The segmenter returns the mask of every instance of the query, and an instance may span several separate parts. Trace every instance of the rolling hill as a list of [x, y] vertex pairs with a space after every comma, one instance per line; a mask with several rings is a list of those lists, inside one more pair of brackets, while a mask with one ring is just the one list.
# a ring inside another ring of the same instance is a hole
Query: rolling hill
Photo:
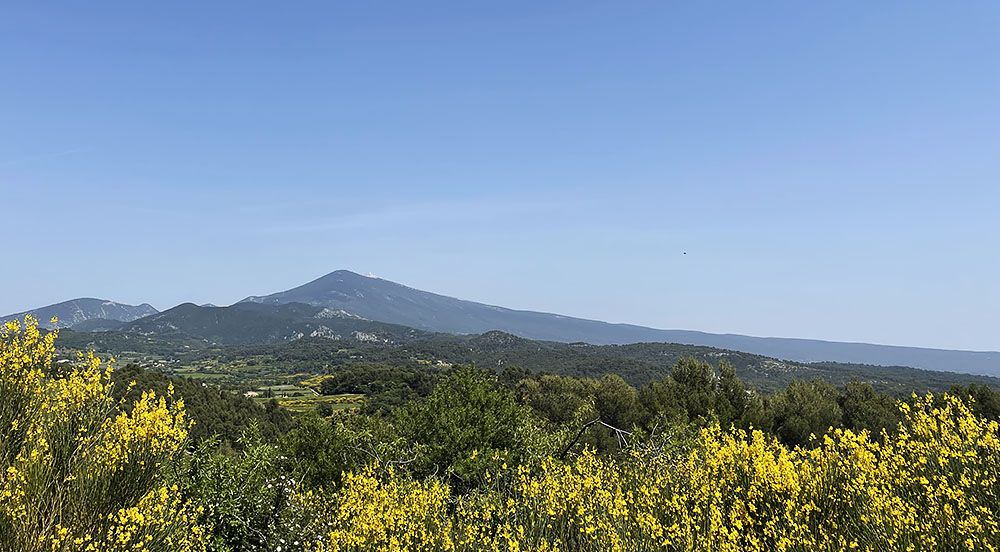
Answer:
[[298, 303], [275, 305], [262, 305], [250, 303], [239, 303], [226, 307], [208, 307], [185, 303], [159, 313], [127, 323], [116, 329], [117, 333], [153, 337], [160, 340], [195, 340], [214, 345], [236, 345], [286, 342], [308, 337], [325, 338], [335, 340], [348, 339], [387, 343], [410, 339], [421, 332], [410, 328], [362, 319], [335, 310]]

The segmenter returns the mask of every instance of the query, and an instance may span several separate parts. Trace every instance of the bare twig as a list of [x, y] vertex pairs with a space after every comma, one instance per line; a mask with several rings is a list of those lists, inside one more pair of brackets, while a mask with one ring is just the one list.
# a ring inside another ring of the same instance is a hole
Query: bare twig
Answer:
[[627, 437], [632, 435], [632, 432], [623, 430], [604, 422], [600, 418], [596, 418], [583, 424], [575, 436], [559, 455], [559, 459], [564, 459], [569, 450], [575, 445], [586, 430], [592, 426], [599, 425], [614, 431], [620, 448], [624, 448], [628, 446], [628, 442]]

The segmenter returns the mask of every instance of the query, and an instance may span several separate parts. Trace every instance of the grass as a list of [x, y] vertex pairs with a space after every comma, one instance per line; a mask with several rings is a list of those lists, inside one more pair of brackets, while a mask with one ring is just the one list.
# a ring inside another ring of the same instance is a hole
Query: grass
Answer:
[[[315, 410], [322, 405], [328, 405], [333, 412], [348, 411], [360, 408], [363, 402], [364, 395], [356, 394], [343, 394], [341, 395], [302, 395], [291, 397], [282, 397], [277, 399], [280, 406], [286, 408], [290, 411], [297, 413], [304, 413]], [[255, 400], [259, 402], [265, 402], [271, 399], [259, 397]]]

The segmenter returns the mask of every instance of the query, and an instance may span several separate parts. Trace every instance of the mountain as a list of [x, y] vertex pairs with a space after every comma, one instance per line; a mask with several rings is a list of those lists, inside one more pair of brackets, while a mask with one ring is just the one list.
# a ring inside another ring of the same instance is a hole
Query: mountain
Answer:
[[539, 312], [516, 310], [458, 299], [415, 289], [383, 279], [363, 276], [346, 270], [338, 270], [301, 286], [269, 295], [248, 297], [242, 302], [274, 305], [298, 303], [327, 308], [366, 319], [407, 326], [427, 331], [463, 334], [478, 334], [497, 329], [518, 336], [537, 340], [599, 344], [621, 344], [647, 342], [663, 342], [705, 346], [741, 351], [770, 357], [803, 362], [819, 362], [826, 361], [887, 366], [908, 366], [916, 368], [1000, 376], [1000, 352], [963, 351], [787, 338], [758, 337], [730, 334], [716, 334], [685, 330], [665, 330], [625, 324], [616, 324]]
[[72, 329], [79, 332], [106, 332], [119, 330], [129, 322], [105, 319], [90, 319], [76, 324], [72, 326]]
[[27, 314], [34, 316], [39, 322], [39, 326], [50, 329], [54, 327], [49, 321], [54, 317], [58, 318], [57, 328], [75, 327], [82, 323], [97, 324], [93, 321], [129, 322], [159, 312], [149, 304], [133, 305], [124, 304], [103, 299], [89, 298], [79, 298], [35, 309], [2, 317], [0, 321], [7, 321], [13, 319], [21, 319]]
[[307, 337], [389, 343], [404, 341], [422, 333], [416, 330], [395, 325], [365, 320], [323, 307], [294, 303], [275, 305], [263, 305], [251, 303], [239, 303], [226, 307], [208, 307], [185, 303], [172, 308], [122, 325], [114, 330], [125, 335], [134, 335], [174, 341], [193, 340], [215, 345], [237, 345], [275, 343], [298, 340]]

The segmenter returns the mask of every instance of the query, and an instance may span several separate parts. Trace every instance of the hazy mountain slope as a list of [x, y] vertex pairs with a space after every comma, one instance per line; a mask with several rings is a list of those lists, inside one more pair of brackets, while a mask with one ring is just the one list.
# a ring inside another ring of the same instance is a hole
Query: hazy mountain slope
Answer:
[[340, 270], [290, 290], [265, 296], [251, 296], [242, 301], [263, 304], [281, 304], [294, 302], [339, 309], [364, 318], [399, 324], [429, 331], [463, 334], [474, 334], [498, 330], [533, 339], [554, 341], [608, 344], [647, 341], [665, 341], [660, 338], [664, 331], [636, 326], [608, 323], [539, 312], [515, 310], [468, 301], [414, 289], [386, 280], [364, 276], [348, 271]]
[[341, 310], [369, 319], [403, 325], [430, 331], [469, 334], [500, 330], [531, 339], [598, 344], [619, 344], [645, 342], [666, 342], [708, 346], [803, 362], [828, 361], [900, 366], [991, 375], [1000, 375], [1000, 352], [974, 352], [786, 338], [768, 338], [678, 330], [664, 330], [624, 324], [616, 324], [530, 311], [521, 311], [467, 301], [414, 289], [382, 279], [366, 277], [341, 269], [299, 287], [270, 295], [248, 297], [245, 302], [276, 304], [295, 302]]
[[23, 318], [27, 314], [32, 314], [39, 322], [39, 326], [46, 328], [52, 328], [50, 321], [53, 316], [58, 317], [58, 327], [73, 327], [78, 324], [93, 320], [106, 320], [122, 322], [128, 322], [159, 312], [148, 304], [130, 305], [102, 299], [90, 298], [79, 298], [35, 309], [2, 317], [0, 321]]
[[73, 325], [72, 329], [79, 332], [100, 332], [115, 331], [120, 329], [128, 323], [123, 321], [103, 319], [91, 319]]

